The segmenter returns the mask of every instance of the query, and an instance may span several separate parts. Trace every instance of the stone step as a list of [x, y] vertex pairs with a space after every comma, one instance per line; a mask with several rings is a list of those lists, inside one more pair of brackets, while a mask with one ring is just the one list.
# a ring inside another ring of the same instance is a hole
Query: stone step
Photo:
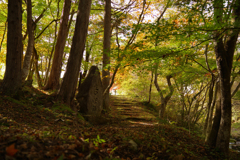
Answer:
[[127, 110], [125, 111], [134, 110], [132, 108], [116, 108], [120, 111], [122, 111]]
[[138, 105], [140, 103], [133, 103], [119, 102], [113, 102], [113, 105]]
[[136, 104], [111, 104], [114, 106], [139, 106]]
[[141, 114], [143, 113], [139, 113], [133, 112], [135, 113], [121, 113], [121, 115], [131, 115], [136, 116]]
[[149, 119], [136, 117], [129, 117], [124, 119], [127, 119], [125, 120], [138, 121], [153, 121], [153, 119]]

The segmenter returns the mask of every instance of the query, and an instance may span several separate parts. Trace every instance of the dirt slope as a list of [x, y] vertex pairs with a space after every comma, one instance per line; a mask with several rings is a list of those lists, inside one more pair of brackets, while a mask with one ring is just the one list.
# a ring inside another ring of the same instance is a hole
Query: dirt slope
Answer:
[[[222, 159], [219, 152], [209, 149], [197, 135], [191, 134], [183, 128], [179, 128], [173, 125], [157, 123], [156, 117], [148, 111], [140, 102], [134, 101], [126, 97], [111, 97], [111, 111], [103, 116], [98, 118], [94, 124], [90, 124], [82, 119], [81, 115], [74, 112], [68, 107], [58, 102], [51, 96], [46, 93], [31, 87], [25, 87], [23, 93], [18, 100], [10, 97], [0, 96], [0, 159], [11, 159], [9, 160], [28, 159], [32, 160], [35, 159], [45, 160], [82, 159], [117, 159], [128, 160], [132, 159], [136, 160], [145, 159], [161, 159], [165, 160], [172, 159], [186, 160], [209, 159]], [[237, 153], [232, 153], [232, 159], [237, 159]]]

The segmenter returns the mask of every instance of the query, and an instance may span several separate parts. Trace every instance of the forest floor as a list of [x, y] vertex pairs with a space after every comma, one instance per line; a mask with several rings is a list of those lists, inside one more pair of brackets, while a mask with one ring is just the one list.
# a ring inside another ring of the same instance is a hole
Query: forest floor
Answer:
[[[223, 159], [218, 151], [210, 148], [204, 144], [203, 139], [194, 132], [190, 132], [183, 128], [158, 120], [153, 112], [147, 107], [140, 102], [119, 96], [111, 96], [111, 111], [99, 118], [92, 124], [85, 121], [80, 114], [76, 113], [65, 105], [58, 102], [46, 92], [30, 87], [24, 87], [22, 95], [16, 99], [6, 96], [0, 96], [0, 159], [15, 160], [21, 159], [40, 160], [89, 159], [106, 160], [110, 159], [133, 160], [139, 160], [143, 159], [154, 160], [219, 160]], [[232, 150], [230, 155], [232, 160], [239, 160], [240, 154]]]

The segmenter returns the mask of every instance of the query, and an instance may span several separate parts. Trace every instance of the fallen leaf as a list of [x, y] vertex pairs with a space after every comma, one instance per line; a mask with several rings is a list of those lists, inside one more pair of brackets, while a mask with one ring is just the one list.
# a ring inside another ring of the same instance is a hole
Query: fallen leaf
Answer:
[[84, 154], [80, 153], [77, 155], [80, 157], [84, 157]]
[[27, 143], [24, 143], [20, 145], [21, 148], [26, 149], [27, 149]]
[[69, 145], [68, 148], [70, 150], [72, 150], [76, 148], [78, 146], [75, 144], [71, 144], [73, 145]]
[[15, 149], [15, 144], [13, 144], [7, 147], [6, 148], [7, 155], [12, 156], [14, 156], [17, 152], [19, 150]]

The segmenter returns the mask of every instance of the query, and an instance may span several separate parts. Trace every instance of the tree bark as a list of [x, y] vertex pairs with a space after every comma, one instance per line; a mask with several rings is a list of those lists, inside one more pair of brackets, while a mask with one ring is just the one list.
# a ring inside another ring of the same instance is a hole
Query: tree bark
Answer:
[[155, 76], [154, 83], [157, 90], [160, 95], [161, 101], [161, 103], [159, 111], [159, 116], [160, 118], [164, 118], [166, 108], [167, 104], [171, 97], [174, 91], [174, 89], [171, 83], [171, 80], [172, 76], [168, 76], [166, 77], [168, 85], [170, 91], [167, 96], [164, 97], [160, 88], [157, 81], [157, 67], [155, 71]]
[[22, 47], [22, 1], [20, 0], [8, 0], [8, 21], [7, 42], [7, 49], [6, 64], [6, 68], [2, 86], [2, 90], [3, 94], [9, 95], [13, 95], [17, 94], [20, 89], [22, 83], [21, 82], [22, 75], [21, 70]]
[[[212, 120], [213, 116], [213, 112], [216, 104], [218, 94], [220, 93], [217, 93], [221, 91], [219, 89], [220, 85], [219, 87], [219, 82], [216, 82], [216, 84], [214, 94], [213, 101], [209, 109], [208, 114], [208, 118], [206, 120], [205, 139], [206, 143], [208, 140], [209, 135], [210, 135], [213, 124]], [[220, 105], [220, 102], [218, 102], [217, 106], [218, 105]], [[221, 100], [217, 100], [219, 101]]]
[[5, 23], [4, 31], [0, 45], [0, 53], [1, 51], [2, 45], [4, 41], [5, 36], [7, 29], [7, 19]]
[[34, 50], [33, 51], [35, 60], [34, 61], [34, 68], [37, 81], [39, 87], [42, 88], [42, 81], [41, 77], [39, 73], [38, 66], [38, 62], [39, 56], [38, 56], [36, 48], [34, 46]]
[[29, 81], [33, 81], [33, 76], [35, 69], [34, 58], [35, 60], [35, 54], [33, 54], [31, 60], [30, 65], [30, 69], [27, 79]]
[[153, 68], [151, 71], [151, 78], [149, 92], [149, 97], [148, 102], [150, 105], [151, 97], [152, 86], [153, 78]]
[[32, 4], [31, 0], [27, 0], [27, 24], [28, 40], [28, 44], [26, 52], [24, 59], [22, 71], [22, 81], [26, 81], [25, 80], [29, 73], [30, 67], [30, 63], [33, 51], [34, 39], [34, 33], [32, 17]]
[[[233, 29], [235, 30], [230, 30], [229, 35], [228, 33], [226, 41], [223, 41], [223, 35], [218, 31], [216, 31], [215, 42], [215, 46], [214, 51], [215, 51], [217, 67], [219, 75], [220, 85], [221, 107], [221, 118], [216, 145], [225, 156], [228, 157], [229, 155], [229, 145], [231, 126], [231, 116], [232, 112], [231, 97], [231, 85], [230, 80], [234, 53], [239, 32], [239, 29]], [[215, 0], [214, 3], [214, 18], [217, 25], [219, 25], [222, 23], [223, 9], [223, 0]], [[233, 2], [233, 16], [235, 20], [234, 23], [234, 27], [238, 27], [239, 26], [240, 18], [240, 5], [239, 0]]]
[[207, 112], [207, 117], [205, 121], [204, 130], [204, 134], [206, 137], [207, 131], [207, 129], [209, 125], [208, 125], [210, 121], [209, 120], [209, 119], [213, 118], [209, 116], [211, 116], [211, 108], [213, 99], [213, 95], [214, 85], [215, 83], [213, 75], [212, 76], [211, 81], [208, 92], [208, 97]]
[[216, 143], [218, 135], [219, 127], [220, 127], [221, 115], [221, 103], [220, 90], [220, 86], [219, 81], [216, 85], [217, 89], [216, 90], [217, 93], [216, 98], [217, 96], [216, 106], [215, 115], [213, 120], [213, 124], [210, 132], [208, 136], [207, 137], [207, 141], [206, 141], [209, 146], [214, 147], [216, 147]]
[[90, 60], [90, 56], [94, 41], [89, 47], [87, 42], [86, 47], [86, 55], [85, 60], [86, 66], [84, 66], [84, 71], [81, 77], [83, 79], [86, 77], [87, 73], [87, 72], [89, 69], [89, 64], [88, 64]]
[[80, 68], [84, 50], [85, 46], [85, 43], [87, 35], [89, 20], [90, 13], [92, 0], [80, 0], [78, 8], [77, 20], [76, 21], [75, 30], [72, 43], [72, 47], [71, 48], [66, 70], [60, 89], [58, 93], [58, 99], [70, 105], [75, 95], [76, 88], [79, 75]]
[[52, 66], [49, 78], [45, 87], [44, 88], [45, 90], [52, 89], [54, 90], [59, 89], [60, 82], [61, 68], [64, 49], [66, 43], [66, 39], [68, 34], [68, 20], [70, 12], [71, 6], [71, 0], [65, 0], [64, 5], [62, 16], [60, 23], [60, 26], [56, 44], [55, 49], [54, 56], [52, 64]]
[[[110, 71], [109, 73], [110, 67], [109, 68], [110, 62], [110, 54], [111, 36], [111, 0], [105, 0], [105, 8], [104, 25], [104, 34], [103, 51], [103, 63], [102, 78], [103, 90], [105, 90], [108, 86], [110, 82]], [[109, 110], [109, 90], [104, 97], [103, 102], [103, 109], [108, 110]]]

